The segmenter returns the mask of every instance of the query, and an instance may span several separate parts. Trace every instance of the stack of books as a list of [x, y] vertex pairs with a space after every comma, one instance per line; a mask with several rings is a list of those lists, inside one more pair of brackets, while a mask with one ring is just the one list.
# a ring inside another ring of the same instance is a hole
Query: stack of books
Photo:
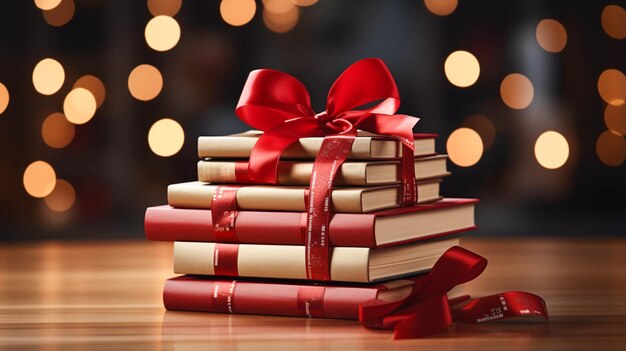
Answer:
[[278, 185], [243, 184], [236, 192], [237, 215], [232, 217], [234, 232], [226, 236], [212, 221], [211, 205], [220, 186], [236, 183], [241, 178], [236, 172], [247, 160], [261, 132], [251, 131], [237, 135], [199, 138], [198, 181], [169, 185], [168, 190], [168, 205], [147, 208], [145, 216], [145, 232], [148, 240], [174, 241], [174, 272], [185, 275], [166, 280], [164, 291], [164, 305], [169, 310], [196, 311], [358, 319], [358, 305], [377, 299], [389, 302], [406, 297], [421, 274], [429, 271], [441, 255], [450, 247], [458, 245], [462, 233], [475, 228], [474, 211], [476, 200], [444, 198], [440, 195], [440, 183], [449, 173], [446, 166], [447, 156], [435, 153], [435, 134], [415, 134], [414, 161], [419, 204], [400, 208], [401, 186], [400, 162], [402, 146], [397, 139], [360, 132], [353, 144], [347, 161], [340, 166], [335, 179], [330, 204], [333, 213], [328, 230], [330, 281], [307, 281], [305, 237], [306, 222], [305, 203], [314, 159], [324, 138], [302, 138], [284, 151], [278, 166]]

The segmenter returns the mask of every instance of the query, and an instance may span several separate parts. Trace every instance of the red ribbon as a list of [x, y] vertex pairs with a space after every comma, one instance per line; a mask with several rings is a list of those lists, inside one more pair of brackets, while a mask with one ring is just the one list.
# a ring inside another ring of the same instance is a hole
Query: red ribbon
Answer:
[[[357, 128], [378, 134], [393, 136], [402, 142], [402, 191], [401, 206], [416, 204], [417, 196], [413, 163], [413, 127], [419, 119], [415, 117], [396, 114], [400, 101], [397, 85], [382, 60], [370, 58], [358, 61], [346, 69], [333, 84], [328, 94], [326, 110], [316, 114], [310, 105], [309, 93], [301, 82], [292, 76], [276, 70], [264, 69], [252, 71], [247, 80], [236, 109], [238, 117], [249, 125], [264, 132], [258, 140], [251, 152], [248, 167], [248, 178], [253, 182], [276, 184], [277, 178], [278, 160], [286, 147], [304, 137], [326, 137], [314, 164], [314, 172], [329, 180], [314, 183], [315, 177], [311, 177], [310, 192], [315, 194], [313, 201], [307, 202], [307, 275], [308, 279], [329, 280], [327, 241], [322, 230], [328, 227], [330, 217], [324, 207], [329, 205], [334, 175], [345, 159], [357, 134]], [[328, 148], [333, 145], [337, 146], [334, 157], [322, 157], [331, 153]], [[374, 107], [358, 110], [358, 107], [378, 102]]]
[[228, 243], [238, 243], [235, 224], [238, 213], [237, 200], [236, 198], [238, 189], [242, 186], [218, 186], [213, 193], [211, 205], [211, 212], [213, 227], [216, 238], [215, 242]]
[[450, 307], [460, 301], [449, 301], [446, 294], [455, 286], [472, 280], [481, 274], [487, 265], [486, 259], [468, 250], [455, 246], [446, 251], [439, 259], [428, 274], [417, 281], [408, 297], [402, 300], [389, 303], [376, 300], [359, 307], [359, 320], [365, 327], [379, 329], [394, 329], [394, 339], [415, 338], [446, 330], [454, 320], [473, 324], [502, 319], [525, 316], [534, 316], [548, 321], [548, 313], [543, 298], [530, 293], [517, 291], [503, 293], [475, 299], [461, 307]]

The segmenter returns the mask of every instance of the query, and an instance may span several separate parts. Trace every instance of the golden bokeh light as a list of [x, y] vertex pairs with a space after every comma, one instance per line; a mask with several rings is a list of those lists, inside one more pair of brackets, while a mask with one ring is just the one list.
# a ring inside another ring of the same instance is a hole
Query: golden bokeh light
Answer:
[[40, 61], [34, 68], [32, 76], [33, 85], [38, 92], [44, 95], [51, 95], [57, 92], [63, 85], [65, 78], [65, 73], [61, 64], [57, 61], [51, 58], [47, 58]]
[[545, 50], [549, 52], [556, 53], [561, 52], [565, 48], [567, 41], [567, 33], [563, 25], [559, 22], [553, 19], [543, 19], [538, 24], [536, 30], [536, 38], [539, 45]]
[[251, 21], [254, 16], [256, 12], [256, 2], [253, 0], [222, 0], [220, 4], [220, 12], [221, 16], [225, 22], [233, 26], [241, 26], [246, 24]]
[[24, 172], [23, 177], [23, 184], [28, 194], [37, 198], [42, 198], [50, 194], [54, 189], [56, 182], [56, 174], [53, 168], [47, 163], [43, 161], [35, 161], [28, 166]]
[[621, 165], [626, 158], [626, 141], [623, 136], [614, 133], [610, 131], [604, 131], [598, 138], [596, 144], [596, 152], [599, 159], [606, 165], [615, 167]]
[[317, 3], [320, 0], [289, 0], [293, 3], [298, 6], [304, 7], [311, 6]]
[[173, 17], [178, 13], [180, 9], [182, 4], [182, 0], [147, 0], [147, 6], [150, 12], [154, 16], [159, 16], [161, 15]]
[[299, 19], [299, 7], [293, 6], [286, 12], [282, 13], [278, 13], [272, 12], [266, 9], [263, 10], [263, 20], [268, 29], [276, 33], [284, 33], [288, 32], [294, 28], [297, 24]]
[[5, 111], [8, 106], [10, 99], [9, 91], [8, 90], [4, 84], [0, 83], [0, 114], [1, 114]]
[[279, 14], [288, 12], [289, 11], [294, 7], [296, 6], [292, 1], [288, 0], [263, 0], [262, 2], [264, 6], [265, 9], [270, 12]]
[[569, 156], [569, 145], [564, 136], [557, 132], [553, 131], [546, 131], [536, 140], [534, 148], [535, 157], [541, 166], [548, 169], [557, 169], [564, 165]]
[[447, 153], [451, 161], [457, 165], [463, 167], [468, 167], [477, 163], [483, 155], [483, 144], [481, 138], [477, 132], [468, 128], [459, 128], [452, 133], [448, 138], [446, 145]]
[[177, 153], [183, 146], [185, 135], [183, 129], [179, 123], [172, 119], [164, 118], [154, 123], [151, 127], [148, 134], [148, 142], [151, 149], [155, 154], [164, 157], [168, 157]]
[[181, 34], [180, 26], [174, 18], [161, 15], [153, 18], [148, 22], [145, 28], [145, 39], [149, 47], [157, 51], [167, 51], [173, 48], [179, 41]]
[[59, 27], [64, 25], [70, 22], [73, 17], [75, 13], [75, 5], [74, 0], [62, 0], [59, 6], [47, 11], [43, 11], [43, 15], [44, 19], [48, 24], [52, 26]]
[[70, 209], [73, 205], [76, 199], [76, 194], [73, 186], [67, 181], [62, 179], [58, 179], [55, 186], [53, 190], [49, 195], [44, 198], [46, 205], [52, 210], [56, 212], [64, 212]]
[[40, 9], [43, 10], [50, 10], [58, 6], [61, 2], [61, 0], [34, 0], [35, 5]]
[[531, 81], [525, 76], [516, 72], [505, 77], [502, 82], [500, 88], [501, 97], [504, 103], [509, 107], [513, 109], [518, 109], [518, 110], [527, 108], [532, 102], [534, 95], [534, 89]]
[[75, 135], [75, 129], [74, 124], [70, 123], [63, 114], [57, 112], [49, 115], [44, 121], [42, 125], [41, 132], [43, 140], [48, 146], [59, 149], [68, 145], [73, 139]]
[[626, 76], [620, 71], [616, 69], [608, 69], [603, 71], [599, 77], [597, 85], [600, 96], [607, 103], [616, 106], [624, 104], [626, 97]]
[[163, 79], [161, 73], [156, 67], [147, 64], [143, 64], [134, 68], [131, 72], [128, 79], [128, 87], [132, 96], [137, 99], [143, 101], [148, 101], [154, 99], [160, 92], [163, 86]]
[[451, 14], [456, 8], [458, 4], [458, 0], [424, 0], [424, 3], [427, 9], [432, 13], [441, 16], [446, 16]]
[[83, 124], [88, 122], [95, 114], [97, 105], [94, 95], [88, 90], [84, 88], [75, 88], [68, 93], [63, 104], [63, 111], [68, 121], [75, 124]]
[[626, 10], [618, 5], [607, 5], [603, 10], [601, 16], [601, 23], [604, 30], [607, 35], [615, 39], [622, 39], [626, 38]]
[[480, 74], [480, 66], [478, 61], [474, 55], [466, 51], [459, 50], [450, 54], [445, 61], [444, 68], [445, 74], [448, 80], [454, 85], [460, 87], [468, 87], [474, 84], [477, 80]]
[[489, 149], [493, 144], [495, 140], [496, 134], [496, 129], [492, 121], [487, 117], [483, 115], [477, 114], [468, 116], [463, 122], [461, 126], [472, 129], [478, 133], [481, 138], [483, 145], [485, 150]]
[[98, 109], [104, 101], [106, 94], [105, 86], [102, 81], [98, 78], [92, 75], [85, 75], [78, 79], [74, 84], [73, 88], [84, 88], [90, 91], [93, 95], [96, 100], [96, 105]]
[[614, 106], [610, 104], [606, 106], [604, 114], [604, 120], [607, 128], [615, 133], [622, 135], [626, 135], [626, 103], [619, 106]]

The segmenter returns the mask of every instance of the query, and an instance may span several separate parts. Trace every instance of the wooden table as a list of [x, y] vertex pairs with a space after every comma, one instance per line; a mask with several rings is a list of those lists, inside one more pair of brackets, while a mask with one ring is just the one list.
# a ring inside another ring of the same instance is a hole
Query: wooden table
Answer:
[[527, 290], [545, 297], [552, 318], [549, 324], [537, 324], [502, 322], [480, 325], [454, 325], [448, 332], [421, 340], [392, 341], [390, 332], [366, 330], [354, 321], [176, 312], [167, 312], [162, 308], [161, 295], [163, 280], [171, 275], [171, 244], [143, 242], [88, 242], [0, 244], [0, 350], [44, 349], [49, 350], [199, 350], [251, 349], [270, 350], [317, 349], [330, 350], [380, 349], [440, 350], [455, 349], [476, 350], [547, 349], [551, 350], [626, 349], [626, 239], [541, 239], [497, 239], [468, 237], [463, 243], [466, 247], [488, 258], [490, 262], [485, 273], [468, 285], [474, 295], [485, 295], [507, 290]]

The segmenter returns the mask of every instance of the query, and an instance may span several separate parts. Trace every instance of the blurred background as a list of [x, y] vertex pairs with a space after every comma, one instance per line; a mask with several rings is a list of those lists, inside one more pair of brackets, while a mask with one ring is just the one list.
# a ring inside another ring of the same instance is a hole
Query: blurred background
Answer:
[[0, 240], [91, 239], [142, 238], [144, 208], [166, 203], [166, 186], [171, 183], [195, 180], [198, 136], [235, 133], [249, 129], [233, 113], [248, 72], [257, 68], [277, 68], [298, 77], [309, 89], [315, 111], [324, 111], [326, 94], [334, 79], [350, 64], [365, 57], [382, 57], [397, 81], [402, 98], [400, 113], [422, 117], [414, 131], [438, 133], [437, 150], [449, 154], [452, 176], [445, 179], [442, 192], [449, 197], [480, 197], [477, 218], [480, 229], [475, 235], [588, 235], [626, 235], [626, 76], [626, 5], [623, 1], [459, 0], [334, 1], [330, 0], [135, 0], [20, 0], [0, 4]]

